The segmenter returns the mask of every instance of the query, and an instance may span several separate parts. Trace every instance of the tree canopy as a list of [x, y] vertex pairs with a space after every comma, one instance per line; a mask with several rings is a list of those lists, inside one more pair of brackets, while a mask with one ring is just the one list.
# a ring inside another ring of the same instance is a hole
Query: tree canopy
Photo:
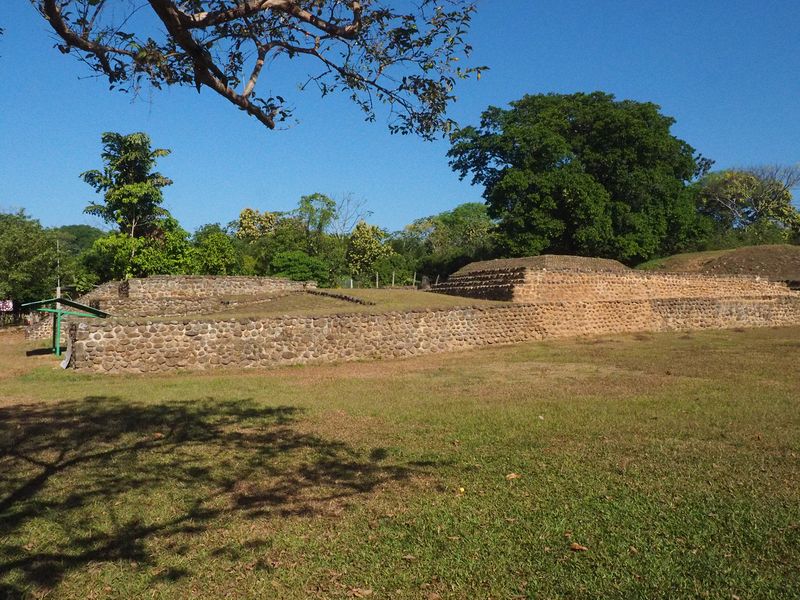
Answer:
[[472, 51], [465, 38], [476, 6], [474, 0], [419, 0], [411, 3], [386, 0], [222, 0], [149, 0], [143, 3], [123, 3], [100, 0], [31, 0], [59, 37], [58, 50], [76, 56], [93, 71], [108, 78], [111, 87], [136, 92], [144, 82], [156, 87], [186, 85], [209, 88], [271, 129], [292, 114], [286, 99], [277, 93], [267, 96], [256, 93], [260, 78], [270, 65], [288, 60], [297, 60], [301, 87], [316, 87], [322, 96], [341, 91], [362, 109], [367, 119], [375, 120], [377, 103], [388, 103], [391, 113], [389, 127], [393, 132], [416, 133], [429, 138], [452, 127], [445, 110], [454, 97], [453, 89], [457, 79], [480, 73], [483, 67], [462, 67], [460, 61]]
[[23, 211], [13, 213], [0, 213], [0, 300], [13, 299], [17, 304], [52, 297], [56, 281], [56, 253], [55, 242], [38, 221], [27, 216]]
[[511, 104], [510, 110], [492, 107], [483, 113], [480, 126], [463, 128], [452, 136], [451, 165], [463, 178], [471, 173], [473, 182], [485, 186], [485, 196], [491, 216], [499, 220], [499, 241], [505, 255], [527, 255], [545, 252], [611, 257], [630, 263], [679, 249], [681, 242], [695, 236], [702, 224], [687, 184], [710, 167], [709, 160], [696, 156], [692, 146], [670, 134], [673, 118], [661, 114], [658, 105], [627, 100], [617, 101], [612, 94], [596, 93], [529, 95]]
[[369, 275], [377, 261], [392, 255], [393, 251], [390, 245], [384, 243], [387, 237], [386, 233], [377, 226], [368, 224], [364, 221], [358, 221], [350, 237], [346, 253], [346, 261], [349, 272], [353, 275]]
[[104, 163], [103, 170], [88, 170], [80, 176], [99, 193], [103, 193], [103, 203], [89, 203], [84, 212], [101, 218], [105, 221], [117, 225], [121, 233], [134, 237], [151, 236], [159, 229], [159, 223], [170, 215], [161, 205], [163, 201], [162, 188], [171, 184], [171, 180], [157, 172], [152, 172], [158, 158], [166, 156], [171, 152], [166, 149], [151, 149], [151, 139], [144, 133], [123, 134], [112, 132], [107, 132], [102, 135], [103, 150], [101, 156]]
[[415, 269], [430, 275], [446, 276], [470, 262], [491, 257], [494, 251], [496, 223], [489, 217], [486, 204], [472, 202], [458, 205], [454, 209], [416, 220], [394, 235], [391, 242], [394, 249], [397, 253], [414, 258]]
[[708, 174], [698, 184], [701, 210], [724, 228], [743, 229], [768, 224], [772, 224], [789, 231], [800, 231], [800, 213], [792, 204], [792, 189], [800, 183], [800, 167], [769, 166], [733, 169]]

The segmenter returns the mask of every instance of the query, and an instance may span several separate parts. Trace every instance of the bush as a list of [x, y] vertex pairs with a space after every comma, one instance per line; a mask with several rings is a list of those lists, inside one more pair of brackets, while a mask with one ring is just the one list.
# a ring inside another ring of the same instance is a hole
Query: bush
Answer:
[[302, 251], [279, 252], [274, 256], [270, 264], [271, 275], [287, 278], [296, 281], [303, 281], [314, 280], [320, 285], [328, 285], [330, 278], [330, 266], [320, 258], [313, 257]]

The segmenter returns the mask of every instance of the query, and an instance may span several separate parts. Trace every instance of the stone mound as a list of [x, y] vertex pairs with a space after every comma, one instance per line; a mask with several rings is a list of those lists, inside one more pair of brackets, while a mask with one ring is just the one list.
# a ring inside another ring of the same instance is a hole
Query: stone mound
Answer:
[[609, 272], [629, 271], [628, 267], [615, 260], [567, 255], [541, 255], [528, 257], [497, 259], [470, 263], [453, 274], [454, 278], [476, 272], [515, 269], [524, 268], [554, 270], [564, 270], [586, 272], [594, 271]]

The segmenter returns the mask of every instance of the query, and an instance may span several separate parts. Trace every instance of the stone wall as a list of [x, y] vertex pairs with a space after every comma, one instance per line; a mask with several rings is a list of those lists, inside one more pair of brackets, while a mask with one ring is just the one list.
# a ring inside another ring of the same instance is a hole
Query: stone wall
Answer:
[[[77, 301], [117, 316], [134, 317], [171, 317], [175, 316], [209, 314], [240, 306], [263, 303], [288, 293], [317, 289], [314, 282], [299, 282], [278, 278], [237, 276], [154, 276], [105, 283], [77, 299]], [[52, 336], [52, 316], [44, 317], [36, 314], [25, 332], [27, 339], [44, 339]], [[66, 328], [66, 320], [62, 325], [62, 335]]]
[[[53, 331], [53, 317], [44, 313], [35, 312], [30, 315], [28, 324], [25, 328], [25, 338], [31, 340], [50, 339]], [[61, 329], [62, 341], [67, 339], [68, 324], [66, 320], [62, 320]]]
[[784, 283], [746, 276], [712, 276], [696, 274], [660, 273], [633, 271], [621, 273], [601, 273], [546, 272], [529, 270], [526, 274], [524, 283], [515, 288], [513, 301], [518, 302], [528, 302], [579, 299], [605, 300], [620, 299], [685, 298], [732, 298], [759, 295], [783, 295], [792, 293]]
[[800, 324], [800, 295], [725, 299], [669, 299], [555, 302], [372, 314], [361, 313], [325, 316], [214, 321], [130, 322], [100, 322], [88, 320], [72, 323], [70, 330], [70, 365], [78, 370], [108, 372], [153, 372], [177, 369], [206, 369], [218, 367], [258, 367], [367, 359], [404, 357], [502, 344], [567, 336], [627, 332], [794, 325]]
[[121, 298], [99, 302], [99, 308], [115, 316], [124, 317], [168, 317], [209, 314], [222, 311], [241, 306], [259, 305], [289, 294], [303, 292], [282, 291], [263, 296], [255, 296], [209, 297], [205, 298], [201, 297]]
[[434, 286], [432, 291], [457, 296], [503, 300], [525, 303], [546, 301], [603, 300], [628, 300], [662, 298], [731, 298], [767, 295], [784, 295], [792, 293], [786, 284], [748, 276], [717, 276], [693, 274], [637, 271], [609, 272], [581, 272], [573, 270], [543, 270], [518, 268], [475, 272], [451, 278], [446, 282]]
[[79, 298], [79, 302], [89, 304], [115, 315], [124, 316], [172, 316], [216, 312], [230, 306], [262, 301], [266, 299], [291, 292], [317, 288], [315, 282], [299, 282], [278, 278], [238, 276], [154, 276], [146, 278], [135, 278], [120, 282], [110, 282]]
[[285, 279], [262, 277], [232, 276], [154, 276], [146, 278], [130, 279], [125, 282], [123, 293], [126, 297], [139, 299], [188, 298], [204, 298], [234, 296], [263, 296], [286, 291], [298, 291], [316, 287], [315, 282], [298, 282]]
[[96, 287], [91, 291], [79, 297], [77, 301], [88, 305], [92, 305], [97, 302], [116, 299], [120, 296], [120, 287], [123, 282], [117, 281], [109, 281]]

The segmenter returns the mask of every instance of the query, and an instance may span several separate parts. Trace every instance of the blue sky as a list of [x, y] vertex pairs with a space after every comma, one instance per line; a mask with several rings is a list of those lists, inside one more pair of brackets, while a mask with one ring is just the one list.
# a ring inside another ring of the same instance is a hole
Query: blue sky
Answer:
[[[295, 93], [297, 80], [281, 69], [266, 86], [274, 93], [292, 96], [300, 123], [287, 131], [270, 131], [206, 89], [199, 95], [191, 88], [145, 92], [137, 99], [108, 90], [106, 81], [90, 78], [82, 64], [57, 52], [49, 28], [26, 0], [3, 0], [0, 26], [7, 30], [0, 44], [0, 210], [22, 208], [48, 226], [75, 223], [101, 224], [81, 212], [95, 194], [78, 176], [84, 170], [100, 167], [100, 136], [103, 131], [148, 132], [157, 146], [170, 148], [174, 153], [160, 162], [160, 170], [176, 182], [166, 190], [166, 206], [189, 231], [208, 222], [229, 222], [246, 206], [267, 210], [291, 210], [301, 195], [319, 191], [337, 197], [347, 193], [366, 200], [374, 222], [391, 230], [467, 201], [481, 201], [481, 189], [460, 181], [447, 165], [447, 141], [428, 143], [416, 138], [390, 135], [383, 119], [366, 124], [356, 107], [343, 98], [320, 98], [315, 92]], [[800, 159], [800, 52], [796, 1], [702, 0], [665, 2], [645, 0], [481, 0], [470, 40], [475, 48], [474, 62], [492, 68], [479, 82], [462, 83], [450, 115], [462, 124], [475, 123], [487, 105], [503, 106], [527, 93], [608, 91], [621, 98], [655, 102], [678, 121], [672, 131], [723, 168], [765, 163], [797, 163]]]

